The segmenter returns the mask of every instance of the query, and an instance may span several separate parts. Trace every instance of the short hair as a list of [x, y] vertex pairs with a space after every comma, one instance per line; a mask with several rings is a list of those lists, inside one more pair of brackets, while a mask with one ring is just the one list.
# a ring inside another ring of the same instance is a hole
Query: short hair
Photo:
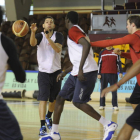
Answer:
[[0, 7], [0, 25], [1, 27], [1, 23], [3, 22], [3, 16], [4, 12], [1, 6]]
[[133, 16], [129, 16], [127, 20], [129, 20], [130, 24], [134, 23], [136, 26], [136, 28], [140, 28], [140, 16], [136, 15], [131, 15]]
[[55, 24], [55, 21], [53, 17], [51, 16], [47, 16], [46, 18], [45, 16], [44, 23], [47, 18], [48, 18], [52, 19]]
[[69, 11], [66, 17], [68, 17], [66, 18], [70, 20], [72, 24], [78, 24], [78, 17], [79, 19], [78, 13], [74, 11], [70, 11], [70, 13]]

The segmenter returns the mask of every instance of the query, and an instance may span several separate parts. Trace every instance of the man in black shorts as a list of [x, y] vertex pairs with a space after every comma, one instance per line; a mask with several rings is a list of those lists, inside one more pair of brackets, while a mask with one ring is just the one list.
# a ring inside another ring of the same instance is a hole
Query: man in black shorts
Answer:
[[[45, 18], [43, 26], [44, 30], [44, 31], [35, 35], [37, 28], [35, 23], [32, 24], [30, 28], [31, 28], [31, 33], [30, 42], [31, 46], [36, 46], [37, 44], [37, 57], [39, 68], [38, 79], [39, 91], [38, 100], [40, 101], [39, 106], [39, 112], [41, 124], [40, 132], [39, 135], [42, 136], [46, 135], [47, 133], [46, 134], [45, 119], [48, 129], [51, 129], [52, 123], [51, 115], [52, 115], [54, 108], [56, 97], [58, 94], [61, 88], [61, 81], [57, 82], [56, 81], [57, 75], [61, 73], [61, 54], [63, 39], [63, 35], [60, 33], [52, 30], [55, 28], [54, 19], [50, 16], [49, 16]], [[47, 116], [46, 113], [46, 105], [49, 98], [49, 106]], [[45, 117], [46, 114], [46, 119]]]
[[[13, 71], [17, 81], [22, 83], [25, 81], [26, 77], [25, 73], [18, 59], [17, 54], [16, 47], [12, 40], [9, 38], [5, 36], [0, 32], [0, 140], [23, 140], [23, 137], [21, 133], [19, 125], [15, 117], [11, 111], [8, 107], [6, 103], [3, 99], [1, 94], [5, 79], [7, 69], [8, 63]], [[1, 8], [0, 6], [0, 26], [2, 22], [3, 12]]]
[[[140, 101], [139, 99], [139, 103], [137, 102], [138, 104], [134, 111], [127, 119], [126, 122], [120, 132], [116, 140], [130, 140], [133, 130], [136, 129], [140, 131]], [[117, 84], [113, 85], [112, 86], [107, 88], [102, 91], [102, 97], [103, 97], [109, 92], [115, 91], [116, 90], [123, 84], [133, 77], [139, 74], [140, 72], [140, 60], [138, 60], [129, 70], [125, 75]], [[137, 135], [139, 136], [134, 139], [135, 140], [140, 140], [140, 135]]]

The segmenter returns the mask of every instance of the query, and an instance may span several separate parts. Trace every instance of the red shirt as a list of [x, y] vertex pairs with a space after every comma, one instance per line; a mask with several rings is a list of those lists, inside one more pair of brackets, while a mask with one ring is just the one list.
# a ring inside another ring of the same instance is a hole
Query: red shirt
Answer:
[[99, 56], [98, 65], [98, 74], [110, 73], [117, 74], [118, 71], [118, 69], [121, 74], [123, 71], [121, 65], [120, 56], [116, 54], [112, 53], [114, 49], [113, 47], [111, 50], [104, 49], [100, 52]]
[[86, 36], [80, 29], [75, 26], [74, 26], [69, 30], [68, 34], [69, 38], [74, 41], [74, 42], [78, 44], [79, 39], [83, 37], [85, 38]]
[[[140, 53], [136, 53], [140, 51], [140, 30], [136, 31], [135, 33], [127, 35], [124, 37], [115, 39], [107, 40], [92, 42], [91, 41], [91, 46], [98, 47], [106, 47], [111, 46], [124, 44], [128, 44], [133, 47], [133, 50], [130, 46], [130, 53], [122, 53], [121, 57], [122, 56], [130, 59], [132, 59], [133, 63], [134, 63], [138, 60], [140, 59]], [[137, 77], [138, 84], [140, 85], [140, 74], [138, 74]]]

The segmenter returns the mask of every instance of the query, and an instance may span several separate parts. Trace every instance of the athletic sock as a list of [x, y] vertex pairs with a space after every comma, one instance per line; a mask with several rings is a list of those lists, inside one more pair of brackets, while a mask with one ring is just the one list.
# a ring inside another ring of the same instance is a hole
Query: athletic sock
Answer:
[[52, 127], [52, 132], [60, 132], [58, 130], [59, 124], [53, 124]]
[[49, 112], [49, 110], [46, 116], [47, 118], [51, 118], [53, 112]]
[[111, 121], [107, 120], [102, 116], [101, 117], [99, 121], [103, 126], [107, 125], [111, 123]]
[[41, 120], [40, 123], [41, 121], [41, 127], [44, 126], [45, 126], [45, 120]]

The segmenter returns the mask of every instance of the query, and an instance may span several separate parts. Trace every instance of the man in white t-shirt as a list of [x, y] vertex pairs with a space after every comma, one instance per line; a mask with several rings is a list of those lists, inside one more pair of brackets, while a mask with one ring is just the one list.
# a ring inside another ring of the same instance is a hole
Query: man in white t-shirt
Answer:
[[[31, 33], [30, 42], [31, 46], [36, 46], [37, 44], [37, 58], [39, 67], [38, 80], [39, 90], [39, 94], [37, 99], [40, 101], [39, 106], [39, 112], [41, 124], [41, 126], [39, 134], [41, 136], [43, 136], [47, 134], [46, 131], [45, 120], [48, 128], [49, 129], [51, 129], [52, 123], [51, 115], [52, 115], [54, 108], [56, 97], [58, 94], [61, 88], [61, 82], [56, 82], [56, 79], [57, 75], [61, 73], [61, 54], [63, 39], [63, 35], [60, 33], [53, 30], [55, 26], [54, 21], [54, 19], [50, 16], [49, 16], [45, 18], [43, 26], [44, 30], [44, 31], [35, 35], [37, 28], [35, 23], [32, 24], [30, 28], [31, 28]], [[46, 114], [46, 108], [47, 102], [49, 99], [49, 104], [48, 113]]]
[[93, 51], [90, 45], [88, 36], [85, 33], [77, 24], [78, 24], [78, 13], [74, 11], [70, 11], [67, 15], [65, 21], [66, 26], [68, 29], [68, 37], [67, 41], [68, 47], [68, 51], [70, 59], [72, 66], [66, 70], [62, 73], [58, 75], [57, 79], [58, 81], [62, 79], [67, 73], [71, 71], [71, 73], [65, 84], [57, 97], [54, 113], [53, 123], [52, 128], [51, 134], [44, 137], [47, 139], [48, 138], [55, 140], [61, 140], [61, 138], [58, 129], [61, 114], [63, 110], [65, 100], [72, 101], [75, 107], [76, 107], [84, 112], [88, 115], [100, 122], [105, 128], [105, 132], [103, 140], [111, 140], [112, 137], [117, 127], [117, 124], [111, 121], [107, 120], [93, 109], [93, 107], [88, 104], [87, 103], [91, 100], [90, 97], [93, 91], [97, 77], [97, 72], [98, 68], [96, 63], [93, 57]]

